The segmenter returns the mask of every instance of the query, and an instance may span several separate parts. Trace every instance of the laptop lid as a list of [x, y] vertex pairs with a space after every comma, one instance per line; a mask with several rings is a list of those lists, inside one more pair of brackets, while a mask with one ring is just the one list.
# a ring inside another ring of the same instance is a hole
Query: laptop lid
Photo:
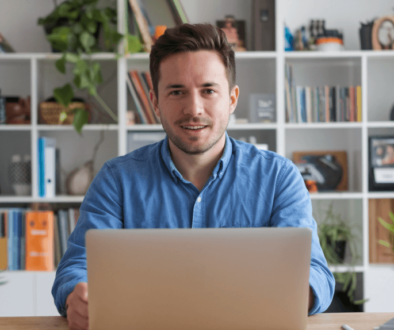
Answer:
[[170, 329], [174, 330], [197, 329], [227, 329], [290, 329], [294, 330], [306, 328], [309, 286], [309, 273], [311, 250], [311, 230], [306, 228], [209, 228], [203, 229], [146, 229], [88, 230], [86, 237], [89, 305], [89, 325], [91, 330], [110, 329]]

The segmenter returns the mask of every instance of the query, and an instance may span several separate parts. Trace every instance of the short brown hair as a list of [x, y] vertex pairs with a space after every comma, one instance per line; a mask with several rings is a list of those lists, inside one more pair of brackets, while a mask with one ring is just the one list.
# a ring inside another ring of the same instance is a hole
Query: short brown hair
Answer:
[[162, 36], [157, 40], [152, 48], [150, 55], [150, 70], [152, 78], [153, 86], [157, 99], [158, 97], [158, 84], [160, 77], [160, 64], [164, 58], [173, 54], [184, 52], [192, 52], [202, 50], [209, 50], [216, 51], [221, 58], [225, 67], [230, 90], [235, 86], [236, 73], [234, 52], [227, 40], [225, 33], [221, 29], [210, 24], [183, 24], [172, 28], [168, 28]]

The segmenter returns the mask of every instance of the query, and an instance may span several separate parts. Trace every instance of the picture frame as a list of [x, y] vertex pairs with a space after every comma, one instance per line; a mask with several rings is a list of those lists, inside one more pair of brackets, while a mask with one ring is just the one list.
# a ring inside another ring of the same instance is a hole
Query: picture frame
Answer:
[[249, 122], [254, 123], [276, 123], [276, 94], [249, 94]]
[[394, 136], [369, 136], [369, 191], [394, 191]]
[[234, 51], [247, 51], [246, 38], [246, 21], [242, 20], [236, 20], [234, 16], [230, 15], [226, 15], [224, 20], [220, 20], [216, 21], [216, 26], [220, 28], [225, 32], [227, 39], [228, 43], [232, 45]]
[[305, 181], [306, 180], [311, 180], [316, 181], [316, 185], [319, 192], [324, 191], [348, 191], [348, 172], [347, 151], [297, 151], [293, 153], [293, 161], [299, 169]]

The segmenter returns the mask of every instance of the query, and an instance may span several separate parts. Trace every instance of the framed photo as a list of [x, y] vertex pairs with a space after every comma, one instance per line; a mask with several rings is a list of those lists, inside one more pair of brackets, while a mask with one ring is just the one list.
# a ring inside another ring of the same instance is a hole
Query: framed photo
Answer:
[[348, 191], [348, 176], [347, 155], [346, 151], [303, 151], [301, 152], [293, 152], [293, 161], [300, 171], [305, 181], [306, 180], [310, 180], [315, 181], [318, 191]]
[[394, 136], [371, 136], [369, 139], [369, 182], [371, 191], [388, 190], [394, 190]]
[[249, 121], [252, 123], [272, 123], [276, 122], [276, 112], [275, 108], [276, 96], [275, 94], [250, 94], [249, 99]]
[[236, 20], [234, 16], [230, 15], [226, 15], [224, 20], [216, 21], [216, 25], [224, 31], [226, 35], [228, 41], [233, 47], [234, 51], [247, 51], [246, 40], [246, 22], [243, 20]]

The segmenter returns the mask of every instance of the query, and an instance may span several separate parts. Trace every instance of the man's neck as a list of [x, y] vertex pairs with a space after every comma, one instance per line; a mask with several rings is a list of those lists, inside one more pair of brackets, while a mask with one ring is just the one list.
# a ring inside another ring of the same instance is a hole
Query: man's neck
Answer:
[[186, 153], [178, 148], [169, 140], [169, 145], [172, 161], [185, 180], [186, 180], [194, 184], [199, 191], [201, 191], [208, 180], [221, 157], [224, 151], [225, 143], [225, 137], [219, 141], [209, 150], [201, 154], [195, 155], [186, 154]]

